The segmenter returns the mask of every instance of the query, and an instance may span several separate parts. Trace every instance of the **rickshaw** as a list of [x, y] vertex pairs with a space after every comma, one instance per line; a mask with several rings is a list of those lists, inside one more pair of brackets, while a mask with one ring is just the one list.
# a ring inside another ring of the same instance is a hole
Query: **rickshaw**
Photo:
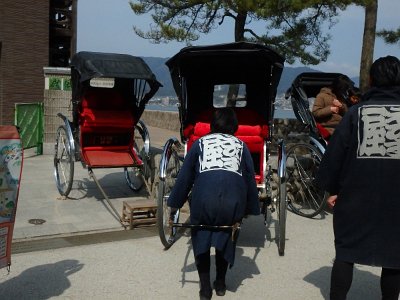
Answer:
[[[290, 98], [294, 113], [296, 117], [308, 130], [308, 141], [294, 144], [293, 146], [288, 147], [286, 164], [287, 172], [287, 179], [286, 183], [288, 200], [288, 206], [291, 211], [302, 216], [312, 218], [320, 214], [324, 210], [327, 194], [315, 185], [315, 177], [329, 140], [330, 134], [322, 125], [316, 122], [311, 112], [314, 100], [322, 88], [331, 86], [334, 79], [344, 74], [339, 73], [305, 72], [298, 75], [292, 83], [285, 96], [288, 100]], [[355, 86], [351, 80], [350, 85]]]
[[100, 168], [124, 168], [125, 179], [130, 188], [135, 191], [139, 191], [146, 182], [149, 176], [150, 140], [148, 131], [144, 123], [140, 119], [146, 104], [161, 86], [147, 64], [140, 58], [124, 54], [89, 52], [83, 51], [74, 55], [71, 61], [72, 105], [72, 121], [61, 113], [57, 113], [64, 123], [57, 129], [54, 156], [54, 173], [58, 191], [62, 196], [67, 197], [71, 191], [74, 175], [74, 162], [80, 161], [89, 173], [112, 208], [115, 210], [94, 174], [93, 169]]
[[[191, 46], [184, 48], [166, 62], [170, 72], [174, 88], [177, 94], [179, 102], [180, 140], [174, 136], [166, 141], [160, 163], [157, 206], [157, 216], [159, 236], [163, 245], [167, 249], [174, 243], [177, 238], [178, 227], [199, 227], [208, 228], [208, 225], [193, 225], [186, 223], [179, 223], [180, 210], [173, 210], [167, 206], [167, 201], [176, 179], [185, 156], [195, 140], [209, 133], [212, 112], [214, 108], [230, 106], [234, 107], [239, 123], [239, 128], [235, 135], [246, 143], [251, 153], [254, 165], [256, 182], [259, 192], [260, 208], [264, 216], [264, 222], [267, 226], [267, 214], [277, 209], [278, 219], [277, 232], [277, 242], [280, 255], [284, 255], [286, 218], [285, 157], [285, 149], [283, 141], [279, 142], [278, 164], [279, 190], [277, 198], [272, 199], [272, 191], [271, 184], [273, 171], [269, 159], [272, 141], [274, 106], [276, 92], [283, 68], [284, 58], [268, 47], [263, 45], [244, 42], [202, 46]], [[216, 228], [222, 230], [238, 230], [227, 225]]]

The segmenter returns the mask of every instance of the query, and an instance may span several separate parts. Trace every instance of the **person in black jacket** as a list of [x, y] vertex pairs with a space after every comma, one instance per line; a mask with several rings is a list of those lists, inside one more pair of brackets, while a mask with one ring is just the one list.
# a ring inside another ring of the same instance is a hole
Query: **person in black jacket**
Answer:
[[352, 282], [354, 263], [382, 267], [381, 280], [382, 299], [398, 299], [400, 291], [400, 103], [400, 60], [392, 55], [377, 59], [372, 65], [370, 71], [370, 88], [362, 97], [362, 101], [350, 108], [332, 136], [322, 160], [317, 177], [318, 184], [331, 194], [327, 204], [333, 208], [333, 220], [336, 255], [332, 270], [330, 296], [332, 300], [345, 299]]
[[[219, 108], [214, 111], [213, 118], [211, 122], [211, 133], [195, 141], [186, 156], [178, 177], [169, 197], [167, 204], [173, 208], [181, 208], [186, 201], [191, 190], [190, 213], [191, 224], [198, 225], [216, 225], [221, 226], [239, 224], [244, 216], [248, 214], [256, 215], [260, 213], [260, 208], [252, 158], [246, 144], [234, 136], [239, 125], [233, 108]], [[214, 285], [217, 295], [222, 296], [226, 291], [225, 277], [229, 263], [233, 267], [235, 254], [235, 244], [233, 240], [231, 231], [194, 228], [191, 231], [191, 236], [196, 265], [200, 280], [200, 299], [212, 299], [212, 289], [210, 279], [210, 248], [215, 246], [216, 274]]]

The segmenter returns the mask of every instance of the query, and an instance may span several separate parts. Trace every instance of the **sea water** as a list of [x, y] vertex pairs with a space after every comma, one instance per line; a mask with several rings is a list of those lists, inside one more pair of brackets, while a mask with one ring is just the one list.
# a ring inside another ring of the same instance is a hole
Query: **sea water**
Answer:
[[[275, 109], [274, 118], [277, 119], [294, 119], [296, 118], [293, 111], [294, 110], [276, 108], [278, 109]], [[178, 110], [177, 106], [169, 105], [153, 104], [150, 104], [146, 105], [146, 110], [150, 110], [167, 111], [177, 112]]]

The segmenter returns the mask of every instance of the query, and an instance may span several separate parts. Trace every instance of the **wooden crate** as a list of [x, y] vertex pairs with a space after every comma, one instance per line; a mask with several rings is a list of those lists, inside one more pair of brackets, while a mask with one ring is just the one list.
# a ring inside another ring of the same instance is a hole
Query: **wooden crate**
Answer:
[[152, 224], [156, 223], [157, 217], [156, 219], [156, 214], [157, 206], [154, 201], [145, 199], [147, 200], [131, 200], [123, 201], [122, 216], [122, 221], [129, 224], [129, 229], [133, 229], [132, 228], [142, 224]]

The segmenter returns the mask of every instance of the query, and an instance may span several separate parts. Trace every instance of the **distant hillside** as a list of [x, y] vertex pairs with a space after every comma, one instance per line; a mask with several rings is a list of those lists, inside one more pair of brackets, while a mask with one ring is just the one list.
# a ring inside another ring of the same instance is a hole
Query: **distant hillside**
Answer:
[[168, 68], [165, 64], [165, 63], [168, 59], [169, 58], [149, 57], [142, 57], [144, 61], [148, 64], [150, 68], [153, 72], [157, 78], [157, 79], [163, 86], [158, 91], [156, 95], [161, 97], [166, 96], [176, 95], [176, 94], [173, 88], [171, 79], [170, 74]]
[[[142, 57], [152, 70], [156, 76], [158, 80], [162, 83], [163, 87], [160, 88], [156, 95], [160, 97], [167, 96], [176, 95], [174, 90], [172, 84], [168, 68], [165, 63], [169, 58], [149, 57]], [[298, 75], [303, 72], [319, 72], [318, 70], [307, 67], [292, 67], [286, 66], [283, 71], [279, 85], [277, 90], [278, 95], [286, 92], [286, 91], [290, 86], [292, 82], [296, 77]], [[358, 78], [352, 78], [356, 85], [358, 85]]]
[[286, 92], [295, 78], [300, 74], [304, 72], [318, 72], [320, 71], [307, 67], [289, 67], [285, 66], [283, 70], [281, 78], [278, 86], [277, 93], [278, 95]]

